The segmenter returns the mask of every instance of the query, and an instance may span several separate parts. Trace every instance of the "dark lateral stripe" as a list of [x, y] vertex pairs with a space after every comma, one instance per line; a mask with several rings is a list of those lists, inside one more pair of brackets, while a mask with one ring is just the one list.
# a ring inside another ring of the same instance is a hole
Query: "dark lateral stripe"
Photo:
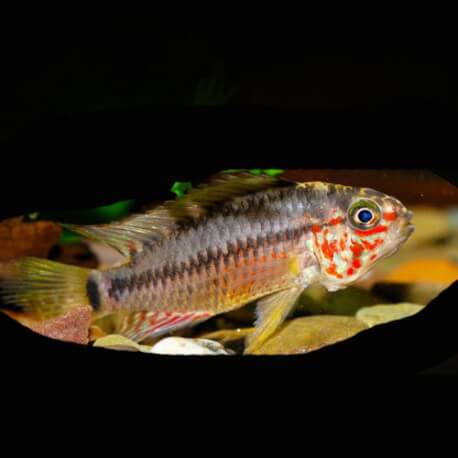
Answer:
[[108, 292], [109, 296], [119, 299], [124, 291], [128, 289], [130, 293], [148, 286], [155, 288], [159, 284], [166, 285], [167, 278], [173, 280], [182, 278], [185, 273], [191, 274], [196, 271], [199, 272], [204, 269], [208, 270], [212, 263], [218, 271], [221, 259], [227, 268], [232, 257], [237, 264], [243, 256], [247, 256], [250, 249], [252, 250], [257, 260], [259, 255], [259, 250], [269, 246], [273, 247], [282, 242], [298, 240], [305, 231], [310, 229], [310, 225], [305, 225], [296, 229], [288, 229], [275, 233], [262, 234], [255, 237], [248, 237], [245, 242], [240, 240], [228, 242], [226, 254], [219, 248], [210, 247], [205, 252], [197, 254], [194, 258], [190, 258], [188, 262], [181, 262], [180, 265], [171, 265], [167, 264], [163, 267], [159, 269], [145, 271], [139, 274], [135, 273], [128, 277], [124, 278], [116, 278], [112, 280], [111, 287]]

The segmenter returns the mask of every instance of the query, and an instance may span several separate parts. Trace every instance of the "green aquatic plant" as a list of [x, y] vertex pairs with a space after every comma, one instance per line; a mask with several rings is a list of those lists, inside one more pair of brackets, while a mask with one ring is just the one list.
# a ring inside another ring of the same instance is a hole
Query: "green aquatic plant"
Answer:
[[176, 181], [170, 190], [179, 198], [183, 197], [187, 191], [189, 191], [192, 187], [192, 183], [190, 182], [182, 182]]

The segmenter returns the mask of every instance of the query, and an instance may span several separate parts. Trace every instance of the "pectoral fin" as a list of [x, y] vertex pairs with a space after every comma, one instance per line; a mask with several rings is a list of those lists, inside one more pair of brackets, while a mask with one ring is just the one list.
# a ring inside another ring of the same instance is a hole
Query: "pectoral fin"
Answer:
[[257, 317], [255, 324], [255, 330], [247, 339], [247, 345], [245, 349], [245, 354], [255, 353], [258, 348], [276, 331], [286, 318], [292, 309], [303, 290], [303, 287], [296, 287], [276, 293], [258, 302], [256, 313]]

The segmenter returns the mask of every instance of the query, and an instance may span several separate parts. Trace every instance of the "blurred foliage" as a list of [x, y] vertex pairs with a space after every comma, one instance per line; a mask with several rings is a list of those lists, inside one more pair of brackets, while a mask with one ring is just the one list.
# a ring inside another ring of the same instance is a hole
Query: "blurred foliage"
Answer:
[[108, 223], [126, 216], [134, 206], [135, 200], [124, 200], [108, 205], [89, 209], [73, 210], [53, 212], [37, 212], [27, 215], [27, 220], [45, 220], [63, 223], [84, 224], [99, 224]]
[[[26, 216], [26, 220], [31, 221], [45, 220], [49, 221], [53, 221], [61, 223], [86, 224], [99, 224], [108, 223], [112, 221], [117, 220], [129, 214], [135, 203], [135, 200], [124, 200], [109, 205], [88, 209], [53, 212], [35, 212]], [[82, 237], [66, 229], [63, 229], [59, 242], [64, 245], [78, 243], [82, 240]]]
[[[281, 174], [284, 173], [284, 169], [275, 169], [271, 168], [273, 169], [248, 169], [248, 171], [254, 175], [258, 175], [265, 174], [271, 176], [276, 176]], [[239, 172], [246, 171], [246, 169], [228, 169], [221, 172], [224, 173], [235, 173]]]

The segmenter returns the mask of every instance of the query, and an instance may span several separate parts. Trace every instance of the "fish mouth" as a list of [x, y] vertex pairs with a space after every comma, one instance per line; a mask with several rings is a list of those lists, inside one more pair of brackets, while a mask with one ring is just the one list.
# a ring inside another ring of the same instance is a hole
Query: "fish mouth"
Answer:
[[402, 233], [403, 235], [405, 240], [410, 237], [415, 230], [415, 226], [413, 224], [409, 223], [403, 228]]

